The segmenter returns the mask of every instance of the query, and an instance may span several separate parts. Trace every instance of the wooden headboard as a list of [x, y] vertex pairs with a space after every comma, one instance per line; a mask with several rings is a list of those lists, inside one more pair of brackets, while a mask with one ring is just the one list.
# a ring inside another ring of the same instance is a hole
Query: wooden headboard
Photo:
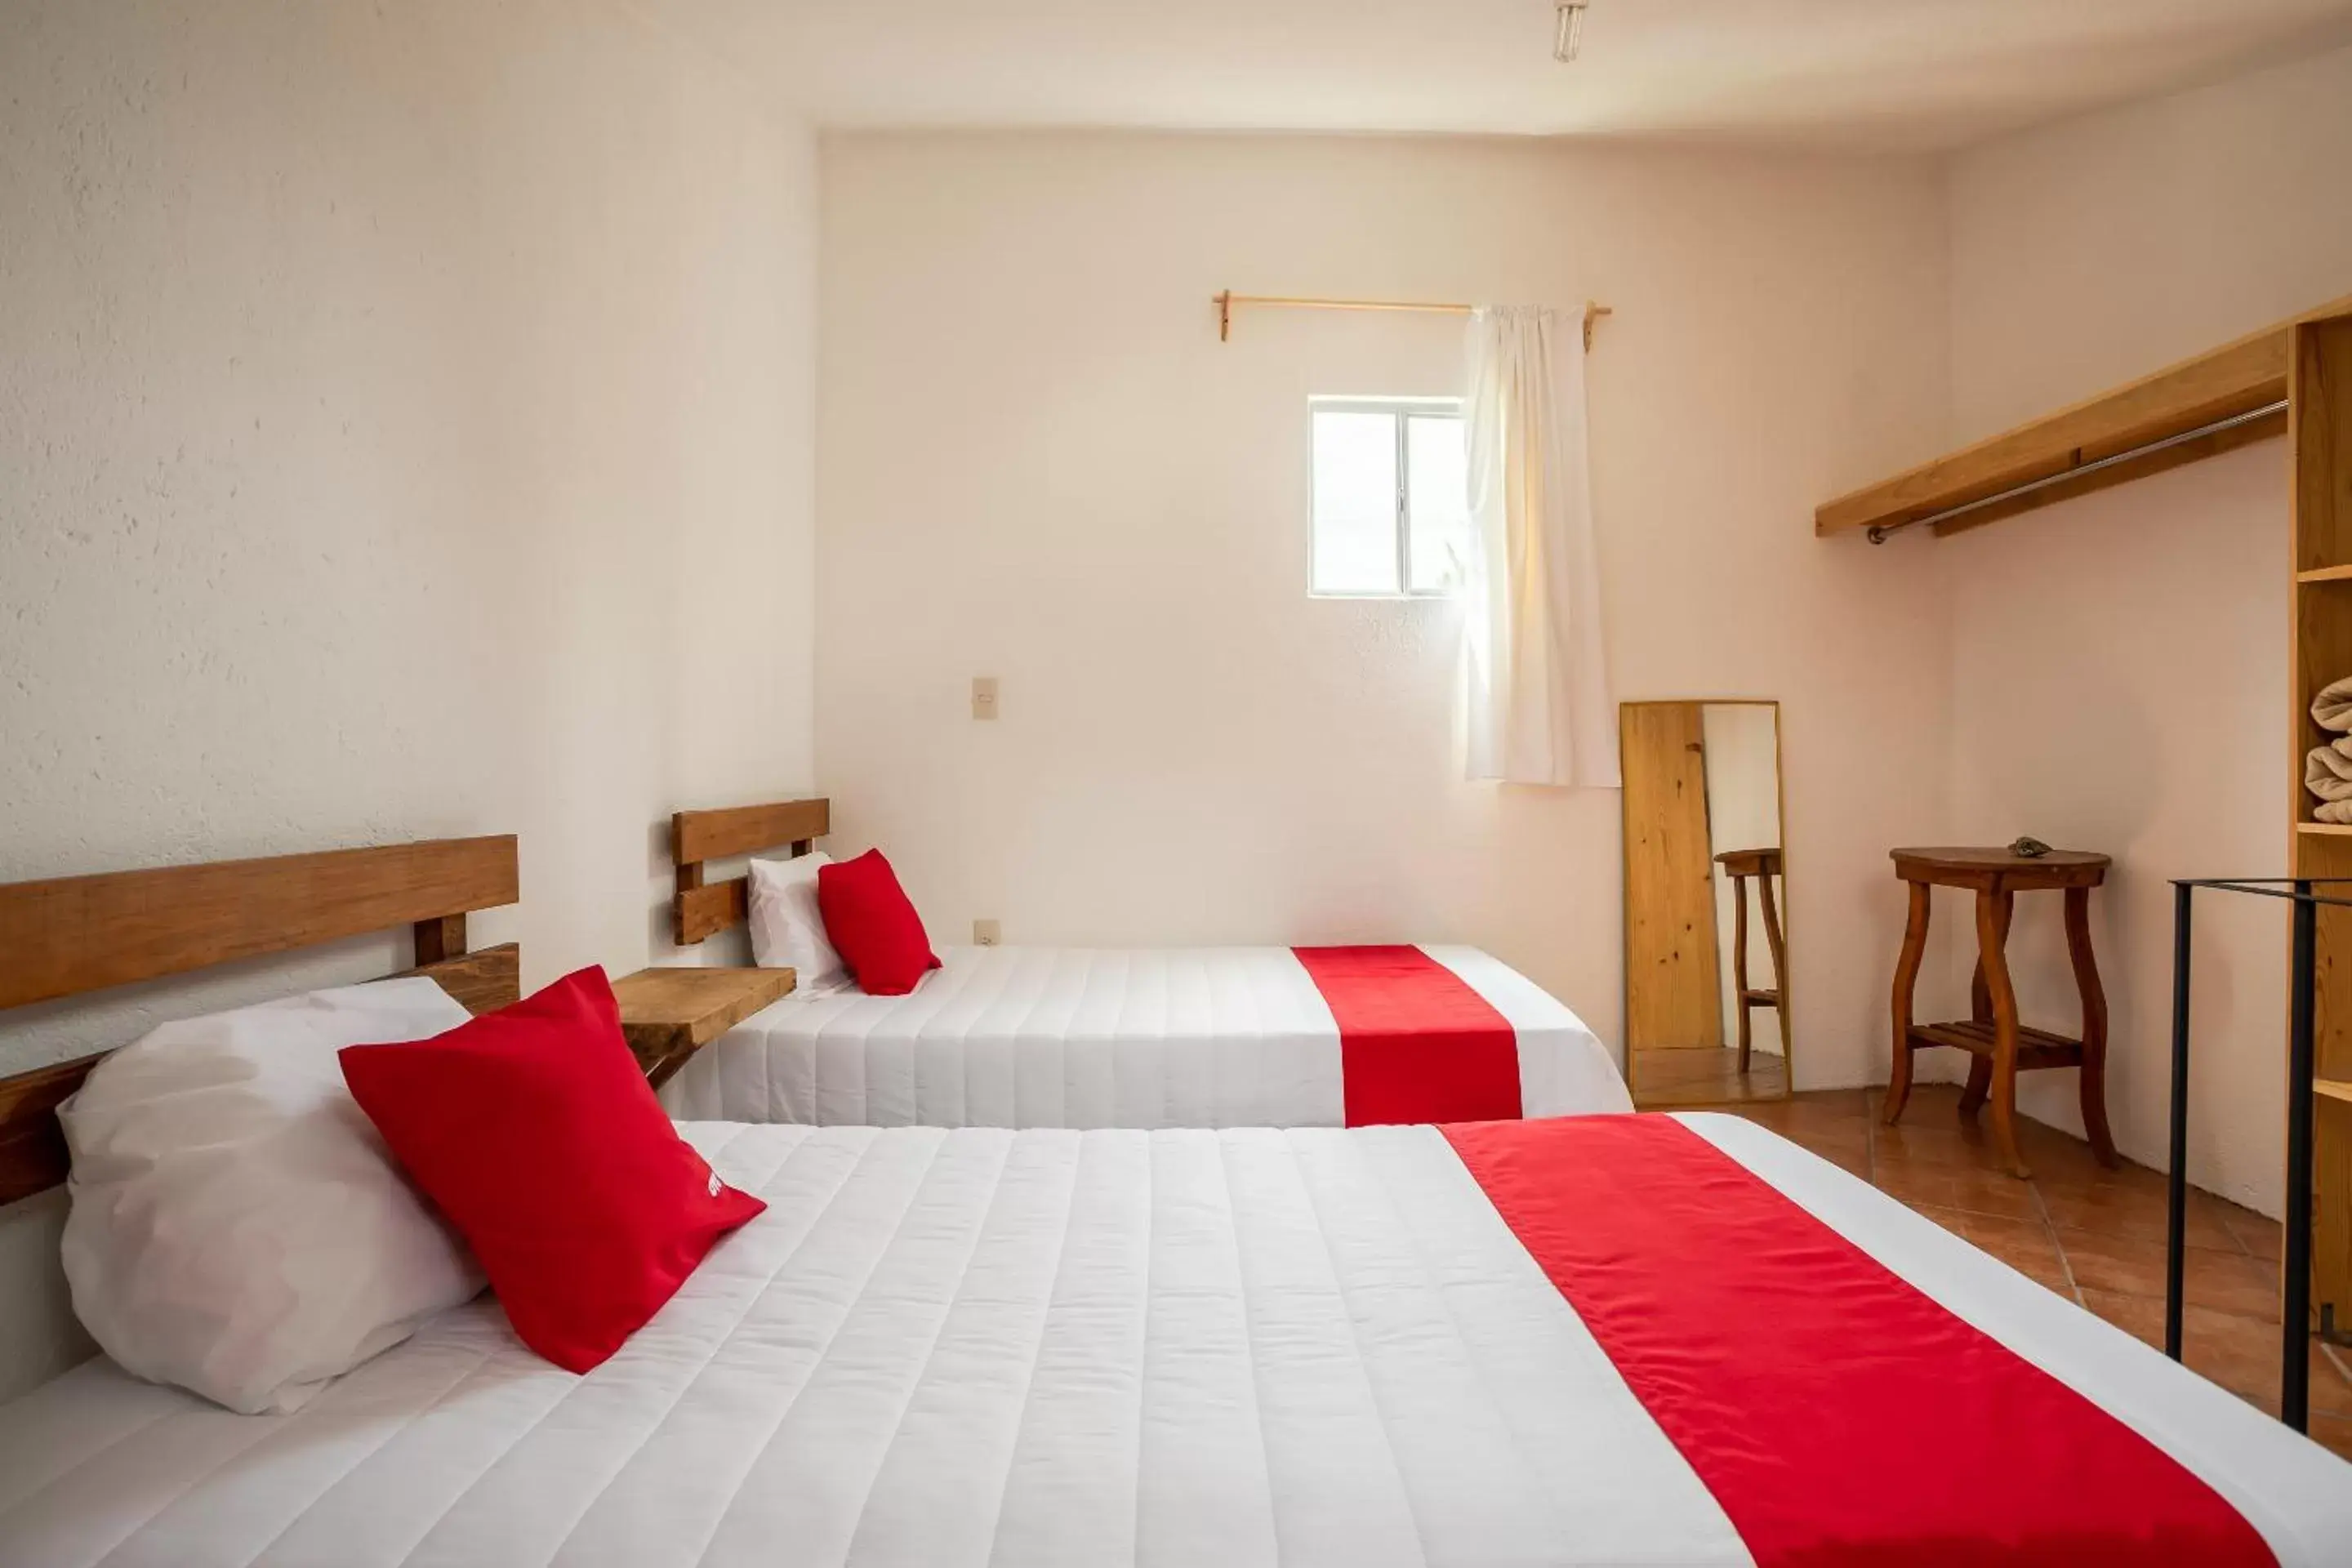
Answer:
[[692, 945], [748, 921], [748, 878], [740, 877], [706, 885], [703, 863], [787, 846], [794, 857], [809, 853], [814, 839], [829, 833], [829, 800], [821, 798], [712, 810], [678, 812], [672, 818], [672, 851], [677, 878], [674, 908], [674, 940], [680, 945]]
[[[519, 949], [512, 944], [468, 953], [467, 913], [514, 903], [519, 896], [517, 839], [504, 836], [418, 843], [0, 885], [0, 1008], [17, 1007], [347, 939], [408, 924], [414, 928], [416, 973], [434, 977], [458, 1002], [476, 1014], [512, 1003], [520, 994]], [[102, 1053], [0, 1079], [0, 1205], [27, 1196], [63, 1182], [68, 1160], [54, 1109], [80, 1085]]]

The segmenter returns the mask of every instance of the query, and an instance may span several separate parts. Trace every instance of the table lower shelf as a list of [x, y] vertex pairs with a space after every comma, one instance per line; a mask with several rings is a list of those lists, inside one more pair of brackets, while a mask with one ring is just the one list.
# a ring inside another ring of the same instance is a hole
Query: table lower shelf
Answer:
[[[1912, 1026], [1909, 1044], [1913, 1049], [1934, 1047], [1956, 1048], [1989, 1058], [1996, 1054], [1995, 1026], [1990, 1021], [1963, 1020]], [[2029, 1026], [2020, 1026], [2016, 1066], [2020, 1071], [2080, 1066], [2083, 1060], [2082, 1041]]]

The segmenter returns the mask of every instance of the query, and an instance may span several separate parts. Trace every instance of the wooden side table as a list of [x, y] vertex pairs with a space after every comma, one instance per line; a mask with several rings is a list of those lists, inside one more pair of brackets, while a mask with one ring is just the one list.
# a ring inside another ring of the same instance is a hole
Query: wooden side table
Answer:
[[[1772, 1008], [1778, 1016], [1784, 1063], [1790, 1059], [1790, 1027], [1784, 998], [1786, 956], [1774, 891], [1774, 879], [1782, 874], [1782, 854], [1778, 847], [1727, 851], [1714, 858], [1734, 882], [1735, 922], [1733, 958], [1734, 987], [1737, 996], [1738, 1071], [1749, 1071], [1752, 1038], [1751, 1010], [1759, 1005]], [[1749, 987], [1748, 973], [1748, 913], [1747, 881], [1757, 880], [1761, 918], [1772, 960], [1773, 984], [1770, 987]]]
[[656, 967], [642, 970], [613, 983], [625, 1036], [652, 1086], [658, 1089], [700, 1047], [721, 1036], [729, 1029], [793, 990], [797, 974], [788, 968]]
[[[1911, 1087], [1913, 1052], [1943, 1046], [1969, 1052], [1973, 1058], [1959, 1109], [1970, 1117], [1990, 1099], [1995, 1145], [2011, 1173], [2021, 1179], [2031, 1173], [2018, 1148], [2015, 1125], [2015, 1080], [2018, 1070], [2079, 1067], [2082, 1117], [2093, 1149], [2104, 1166], [2118, 1163], [2103, 1104], [2106, 1012], [2087, 919], [2090, 890], [2102, 884], [2111, 862], [2107, 856], [2057, 850], [2030, 859], [2005, 848], [1900, 848], [1891, 852], [1897, 876], [1909, 884], [1909, 919], [1893, 987], [1893, 1064], [1885, 1119], [1890, 1126], [1900, 1118]], [[2021, 1025], [2005, 953], [2016, 892], [2063, 890], [2067, 943], [2082, 1003], [2082, 1037], [2074, 1039]], [[1940, 886], [1975, 891], [1979, 959], [1971, 986], [1971, 1017], [1963, 1021], [1917, 1026], [1914, 1021], [1914, 994], [1930, 923], [1930, 889]]]

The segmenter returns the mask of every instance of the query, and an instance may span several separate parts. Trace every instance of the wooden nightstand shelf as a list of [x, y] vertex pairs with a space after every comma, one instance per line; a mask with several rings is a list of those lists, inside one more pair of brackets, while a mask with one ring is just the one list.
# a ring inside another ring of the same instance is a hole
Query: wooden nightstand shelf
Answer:
[[793, 969], [784, 968], [657, 967], [640, 971], [613, 983], [625, 1036], [651, 1084], [658, 1089], [697, 1051], [746, 1018], [792, 992], [797, 980]]

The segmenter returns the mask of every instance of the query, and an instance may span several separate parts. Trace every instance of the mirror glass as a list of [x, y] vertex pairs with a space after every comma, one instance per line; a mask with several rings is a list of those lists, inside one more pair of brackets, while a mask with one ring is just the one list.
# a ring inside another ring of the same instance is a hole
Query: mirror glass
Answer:
[[1773, 700], [1637, 701], [1621, 705], [1624, 822], [1627, 1076], [1638, 1107], [1703, 1105], [1785, 1098], [1790, 1085], [1779, 709]]

